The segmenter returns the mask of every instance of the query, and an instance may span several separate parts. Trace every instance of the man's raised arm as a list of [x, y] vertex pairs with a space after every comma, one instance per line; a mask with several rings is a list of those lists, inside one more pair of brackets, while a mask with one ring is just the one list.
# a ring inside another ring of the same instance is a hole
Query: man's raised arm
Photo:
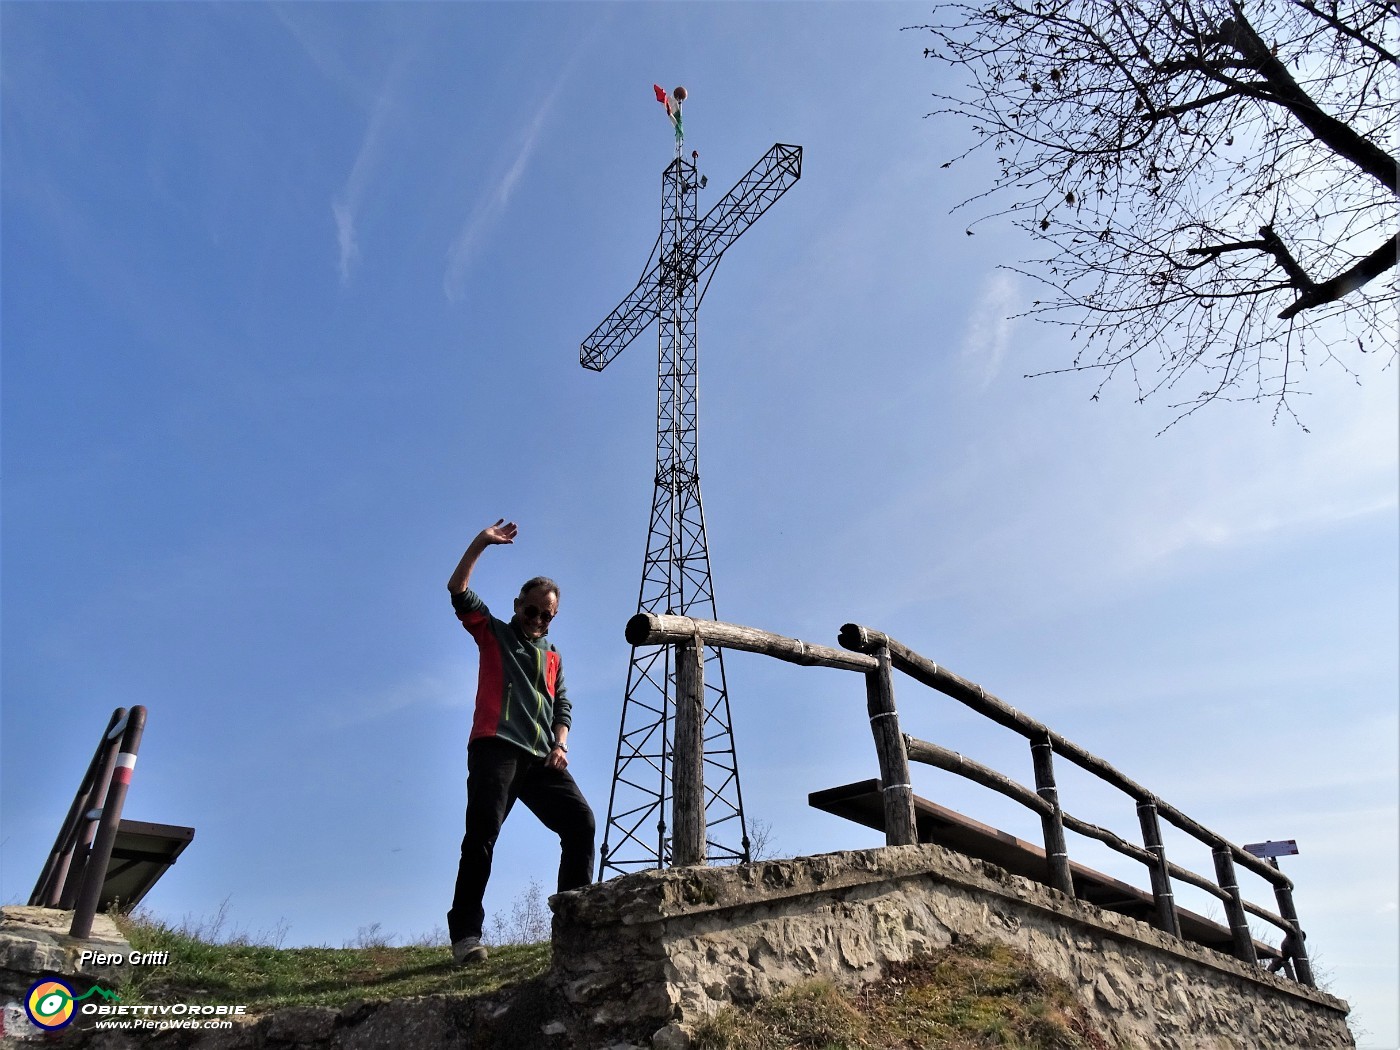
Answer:
[[495, 524], [484, 529], [473, 538], [454, 571], [447, 584], [449, 592], [454, 596], [467, 590], [470, 577], [476, 563], [482, 552], [490, 545], [513, 543], [518, 530], [515, 522], [507, 522], [503, 519], [499, 519]]

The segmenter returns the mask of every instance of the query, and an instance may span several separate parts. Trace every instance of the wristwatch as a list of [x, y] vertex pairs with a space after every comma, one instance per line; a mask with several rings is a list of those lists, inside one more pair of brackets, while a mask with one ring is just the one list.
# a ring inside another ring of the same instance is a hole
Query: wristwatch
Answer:
[[568, 752], [568, 747], [564, 743], [560, 742], [555, 742], [553, 745], [553, 749], [558, 749], [562, 751], [567, 754]]

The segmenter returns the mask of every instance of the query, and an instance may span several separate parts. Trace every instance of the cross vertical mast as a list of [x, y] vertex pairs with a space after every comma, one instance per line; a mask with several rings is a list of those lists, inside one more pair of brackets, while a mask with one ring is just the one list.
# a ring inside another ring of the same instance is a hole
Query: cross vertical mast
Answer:
[[[637, 610], [717, 619], [699, 480], [697, 312], [714, 265], [727, 247], [800, 177], [801, 147], [775, 145], [702, 220], [697, 219], [698, 175], [694, 157], [677, 156], [662, 173], [662, 229], [654, 262], [637, 286], [580, 346], [583, 367], [601, 370], [656, 317], [658, 324], [656, 467], [652, 507]], [[676, 673], [668, 646], [637, 646], [632, 648], [598, 876], [666, 865], [671, 857], [667, 820], [671, 791], [672, 715]], [[748, 861], [749, 851], [722, 651], [705, 647], [703, 736], [706, 804], [705, 813], [706, 852], [710, 860]]]

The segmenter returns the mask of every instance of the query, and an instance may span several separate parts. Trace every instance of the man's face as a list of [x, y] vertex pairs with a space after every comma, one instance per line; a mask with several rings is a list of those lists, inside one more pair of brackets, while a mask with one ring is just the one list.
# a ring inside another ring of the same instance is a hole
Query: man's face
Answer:
[[558, 611], [558, 601], [555, 593], [544, 588], [537, 587], [516, 598], [514, 604], [514, 609], [523, 634], [531, 640], [539, 639], [547, 633], [550, 623]]

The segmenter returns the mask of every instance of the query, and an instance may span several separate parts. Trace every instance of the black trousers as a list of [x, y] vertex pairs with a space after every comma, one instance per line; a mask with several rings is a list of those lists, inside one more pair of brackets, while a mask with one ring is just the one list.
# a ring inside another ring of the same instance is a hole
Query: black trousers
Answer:
[[561, 852], [557, 888], [561, 892], [590, 884], [594, 859], [595, 822], [593, 814], [572, 776], [565, 770], [550, 770], [543, 759], [497, 738], [481, 738], [469, 744], [466, 823], [452, 906], [447, 916], [450, 941], [455, 942], [467, 937], [480, 936], [484, 919], [483, 898], [491, 870], [494, 846], [502, 826], [517, 798], [560, 840]]

